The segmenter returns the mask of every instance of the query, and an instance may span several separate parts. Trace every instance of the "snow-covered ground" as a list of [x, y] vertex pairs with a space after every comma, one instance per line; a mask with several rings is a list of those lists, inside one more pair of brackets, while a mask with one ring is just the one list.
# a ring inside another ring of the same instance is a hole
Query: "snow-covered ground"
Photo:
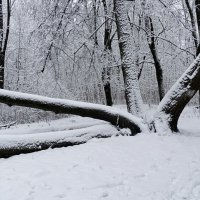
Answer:
[[[61, 199], [70, 200], [95, 200], [99, 199], [112, 200], [200, 200], [200, 117], [190, 110], [186, 111], [181, 118], [179, 126], [181, 130], [181, 134], [164, 136], [157, 134], [139, 134], [133, 137], [125, 136], [114, 137], [105, 139], [92, 139], [87, 143], [82, 145], [57, 149], [51, 149], [30, 154], [14, 156], [7, 159], [0, 159], [0, 200], [45, 200], [57, 200]], [[87, 118], [73, 117], [73, 118], [57, 120], [52, 122], [45, 122], [26, 125], [18, 125], [6, 130], [0, 130], [0, 134], [4, 135], [11, 134], [30, 134], [46, 132], [62, 131], [66, 131], [78, 128], [93, 127], [101, 125], [103, 126], [104, 122]]]

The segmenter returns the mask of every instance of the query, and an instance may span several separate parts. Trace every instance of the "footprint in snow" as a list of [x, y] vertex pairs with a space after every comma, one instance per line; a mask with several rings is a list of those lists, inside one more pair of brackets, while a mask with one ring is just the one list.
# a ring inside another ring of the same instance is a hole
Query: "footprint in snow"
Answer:
[[107, 192], [103, 192], [100, 198], [105, 198], [109, 196], [109, 193]]

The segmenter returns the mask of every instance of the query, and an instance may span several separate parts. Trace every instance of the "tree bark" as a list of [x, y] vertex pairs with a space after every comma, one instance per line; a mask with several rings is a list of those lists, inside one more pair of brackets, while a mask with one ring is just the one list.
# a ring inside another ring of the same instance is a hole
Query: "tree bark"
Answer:
[[111, 89], [110, 78], [111, 74], [110, 70], [112, 69], [108, 66], [109, 67], [104, 67], [102, 73], [102, 80], [105, 94], [106, 100], [106, 105], [108, 106], [112, 106], [113, 104]]
[[[131, 115], [106, 106], [88, 103], [60, 99], [56, 99], [35, 95], [21, 93], [4, 90], [0, 90], [0, 102], [10, 106], [15, 105], [34, 108], [51, 111], [58, 113], [72, 114], [99, 119], [107, 121], [116, 126], [124, 128], [130, 128], [133, 136], [134, 135], [139, 132], [147, 132], [148, 130], [146, 126], [141, 119], [138, 118]], [[155, 131], [162, 133], [177, 131], [177, 123], [180, 115], [185, 106], [196, 93], [200, 86], [200, 54], [165, 96], [159, 105], [152, 124]], [[109, 137], [114, 134], [104, 130], [100, 133], [98, 132], [102, 127], [94, 133], [94, 129], [88, 133], [88, 130], [85, 130], [78, 135], [78, 140], [76, 133], [72, 134], [73, 138], [69, 138], [69, 135], [61, 134], [55, 135], [58, 133], [49, 134], [38, 135], [24, 136], [1, 136], [0, 151], [0, 157], [7, 157], [23, 153], [27, 153], [37, 151], [51, 147], [53, 148], [57, 147], [70, 146], [87, 142], [90, 138], [97, 137]]]
[[6, 27], [5, 36], [4, 33], [4, 28], [3, 23], [4, 25], [3, 18], [3, 13], [2, 0], [0, 0], [0, 89], [3, 89], [4, 87], [4, 75], [5, 59], [5, 55], [7, 48], [9, 34], [10, 28], [10, 19], [11, 15], [10, 6], [10, 0], [7, 0], [7, 16]]
[[160, 63], [157, 52], [155, 43], [154, 28], [153, 23], [151, 17], [145, 16], [145, 25], [146, 31], [148, 35], [147, 34], [147, 39], [150, 50], [154, 61], [155, 71], [156, 69], [156, 75], [158, 86], [159, 97], [160, 101], [162, 100], [165, 94], [164, 84], [163, 77], [163, 72], [162, 67]]
[[108, 7], [106, 1], [107, 0], [102, 0], [104, 11], [105, 19], [105, 23], [104, 40], [104, 57], [107, 62], [104, 63], [107, 64], [103, 67], [102, 76], [102, 80], [105, 94], [106, 100], [106, 105], [111, 106], [113, 105], [113, 101], [112, 97], [110, 79], [111, 81], [111, 68], [109, 65], [111, 64], [112, 46], [112, 40], [111, 36], [112, 28], [112, 20], [110, 19], [108, 19], [109, 14], [108, 11]]
[[3, 89], [4, 87], [4, 69], [5, 65], [4, 67], [5, 63], [5, 56], [4, 52], [0, 52], [0, 89]]
[[139, 69], [138, 69], [136, 64], [135, 63], [133, 50], [134, 46], [132, 33], [131, 30], [131, 26], [128, 19], [127, 12], [125, 8], [125, 1], [123, 0], [114, 0], [114, 6], [116, 18], [117, 32], [118, 36], [119, 46], [122, 63], [122, 70], [124, 79], [125, 87], [125, 94], [128, 111], [132, 114], [141, 117], [143, 117], [143, 104], [141, 95], [140, 90], [138, 78], [138, 73]]
[[196, 28], [194, 15], [191, 7], [189, 3], [189, 0], [185, 0], [186, 5], [190, 16], [192, 29], [192, 34], [194, 42], [196, 49], [198, 48], [198, 41], [197, 32]]
[[120, 128], [129, 128], [133, 135], [146, 130], [146, 126], [142, 123], [144, 122], [139, 118], [135, 117], [128, 113], [124, 113], [124, 112], [117, 109], [102, 105], [82, 102], [73, 101], [62, 99], [57, 99], [45, 97], [37, 95], [28, 94], [0, 89], [0, 102], [6, 104], [10, 106], [15, 105], [20, 106], [40, 109], [54, 112], [57, 114], [67, 114], [78, 115], [84, 117], [89, 117], [106, 121], [111, 123], [111, 124]]
[[4, 36], [3, 32], [4, 34], [3, 27], [3, 11], [2, 0], [0, 0], [0, 87], [1, 89], [4, 88], [4, 59], [5, 61], [4, 56], [5, 58], [3, 51], [3, 34]]
[[181, 113], [187, 104], [200, 88], [200, 55], [198, 55], [198, 56], [190, 66], [181, 77], [168, 92], [163, 99], [159, 105], [154, 117], [153, 123], [153, 127], [155, 131], [162, 133], [166, 132], [170, 133], [171, 132], [177, 132], [178, 130], [177, 124]]
[[[195, 0], [196, 14], [197, 23], [198, 31], [198, 37], [199, 39], [197, 48], [196, 53], [197, 57], [200, 53], [200, 0]], [[200, 109], [200, 89], [199, 91], [199, 111]]]
[[[200, 2], [199, 0], [195, 0], [196, 16], [198, 31], [197, 31], [195, 23], [195, 17], [191, 7], [188, 0], [185, 0], [186, 5], [188, 10], [191, 21], [192, 30], [192, 34], [194, 42], [196, 49], [196, 56], [198, 56], [200, 52], [200, 41], [199, 43], [200, 35]], [[200, 105], [200, 89], [199, 91], [199, 107]]]

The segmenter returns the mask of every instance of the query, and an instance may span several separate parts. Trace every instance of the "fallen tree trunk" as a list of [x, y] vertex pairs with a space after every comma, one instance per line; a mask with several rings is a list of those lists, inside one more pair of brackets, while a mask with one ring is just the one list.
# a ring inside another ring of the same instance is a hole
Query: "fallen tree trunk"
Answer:
[[6, 104], [10, 106], [15, 105], [20, 106], [40, 109], [54, 112], [57, 114], [67, 114], [78, 115], [84, 117], [89, 117], [102, 120], [109, 122], [113, 125], [120, 128], [128, 128], [131, 130], [132, 136], [140, 132], [147, 131], [146, 126], [143, 122], [143, 120], [132, 115], [124, 112], [117, 109], [102, 105], [82, 102], [68, 100], [62, 99], [58, 99], [29, 94], [22, 93], [5, 90], [0, 89], [0, 103]]
[[94, 138], [105, 138], [113, 136], [119, 134], [119, 133], [116, 128], [108, 124], [105, 124], [101, 125], [97, 125], [87, 128], [86, 128], [75, 130], [62, 131], [45, 133], [36, 134], [22, 135], [4, 135], [0, 136], [0, 158], [7, 158], [16, 155], [24, 153], [29, 153], [47, 149], [50, 148], [66, 147], [71, 146], [77, 145], [85, 143], [91, 139]]
[[18, 121], [13, 121], [15, 122], [11, 122], [6, 124], [0, 125], [0, 129], [3, 128], [10, 128], [10, 127], [15, 125], [17, 122]]

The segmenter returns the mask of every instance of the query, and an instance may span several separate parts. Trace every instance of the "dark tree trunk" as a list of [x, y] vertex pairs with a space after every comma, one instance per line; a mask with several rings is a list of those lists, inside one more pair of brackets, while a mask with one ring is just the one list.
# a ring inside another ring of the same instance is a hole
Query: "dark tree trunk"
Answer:
[[[195, 0], [196, 14], [197, 21], [198, 31], [199, 39], [200, 37], [200, 0]], [[196, 54], [198, 56], [200, 53], [200, 40], [198, 43]], [[200, 89], [199, 91], [199, 111], [200, 109]]]
[[104, 9], [105, 19], [105, 23], [104, 40], [104, 56], [105, 60], [108, 60], [107, 65], [109, 66], [104, 66], [102, 73], [102, 79], [104, 90], [106, 101], [106, 105], [111, 106], [113, 105], [113, 102], [111, 90], [111, 83], [110, 85], [111, 77], [111, 66], [108, 65], [112, 64], [111, 60], [112, 52], [112, 40], [111, 36], [112, 28], [112, 20], [109, 20], [108, 18], [109, 12], [108, 14], [108, 9], [107, 5], [106, 0], [102, 0], [103, 5]]
[[5, 59], [5, 54], [7, 47], [9, 34], [10, 28], [10, 18], [11, 14], [10, 9], [10, 0], [7, 0], [7, 16], [6, 27], [5, 36], [4, 33], [4, 25], [3, 27], [4, 22], [3, 17], [3, 13], [2, 0], [0, 0], [0, 89], [3, 89], [4, 87], [4, 75]]
[[102, 78], [104, 90], [106, 99], [106, 104], [107, 106], [111, 106], [113, 105], [112, 96], [111, 90], [110, 79], [110, 74], [111, 76], [110, 71], [111, 69], [107, 68], [109, 67], [104, 67], [106, 68], [103, 68], [102, 74]]
[[[192, 33], [193, 38], [196, 49], [196, 56], [198, 56], [200, 52], [200, 44], [198, 40], [199, 37], [200, 39], [200, 2], [199, 0], [195, 0], [196, 13], [196, 17], [198, 29], [198, 31], [197, 31], [195, 23], [195, 19], [193, 11], [188, 0], [185, 0], [186, 5], [188, 10], [191, 21]], [[200, 89], [199, 91], [199, 107], [200, 105]], [[197, 36], [198, 33], [198, 38]]]
[[4, 53], [0, 53], [0, 89], [3, 89], [4, 87], [4, 69], [5, 57]]
[[3, 34], [4, 36], [3, 31], [3, 11], [2, 4], [2, 0], [0, 0], [0, 88], [3, 89], [4, 87], [4, 53], [2, 52], [3, 50]]
[[146, 16], [145, 19], [145, 25], [146, 29], [148, 36], [147, 34], [147, 39], [150, 50], [154, 61], [155, 71], [156, 69], [156, 75], [158, 86], [159, 97], [160, 101], [162, 100], [165, 94], [164, 85], [163, 77], [163, 73], [162, 66], [161, 67], [160, 61], [158, 57], [155, 43], [154, 28], [153, 23], [151, 17]]
[[[94, 0], [93, 3], [93, 7], [94, 21], [94, 32], [95, 30], [96, 32], [97, 26], [97, 7], [96, 9], [97, 4], [96, 0]], [[97, 32], [94, 33], [94, 37], [95, 45], [98, 46]]]
[[196, 28], [194, 15], [191, 7], [189, 3], [189, 0], [185, 0], [186, 5], [190, 16], [192, 29], [192, 34], [194, 42], [196, 49], [198, 48], [198, 43], [197, 32]]
[[[102, 78], [104, 89], [106, 100], [106, 105], [111, 106], [113, 105], [112, 95], [111, 90], [111, 86], [110, 82], [111, 78], [111, 66], [106, 66], [103, 68], [102, 77]], [[105, 57], [107, 57], [109, 61], [111, 60], [112, 47], [111, 44], [112, 43], [111, 38], [111, 29], [107, 28], [105, 28], [104, 45]], [[107, 63], [110, 64], [111, 64], [111, 62], [109, 62]], [[105, 26], [108, 27], [108, 25]]]

